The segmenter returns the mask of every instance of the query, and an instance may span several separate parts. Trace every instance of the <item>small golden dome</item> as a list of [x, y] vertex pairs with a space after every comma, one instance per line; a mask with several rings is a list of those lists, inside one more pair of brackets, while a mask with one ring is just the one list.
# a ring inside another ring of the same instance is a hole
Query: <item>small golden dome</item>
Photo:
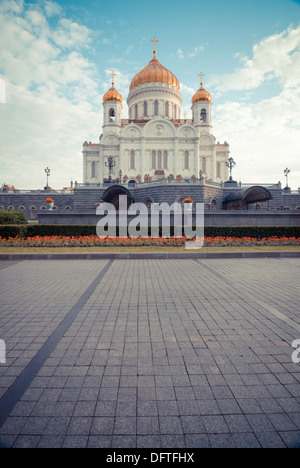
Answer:
[[173, 86], [180, 90], [180, 85], [178, 80], [176, 76], [170, 71], [162, 65], [156, 57], [156, 52], [154, 49], [154, 56], [147, 66], [140, 71], [132, 80], [130, 86], [130, 91], [136, 87], [143, 84], [148, 83], [157, 82], [161, 83], [165, 83]]
[[103, 98], [103, 102], [110, 101], [115, 101], [122, 102], [123, 99], [122, 98], [121, 94], [115, 89], [113, 85], [112, 86], [104, 95]]
[[210, 102], [212, 101], [212, 97], [209, 92], [204, 89], [202, 80], [203, 76], [206, 76], [202, 73], [198, 76], [201, 76], [201, 79], [200, 88], [195, 94], [192, 99], [192, 103], [194, 104], [196, 102], [203, 101]]

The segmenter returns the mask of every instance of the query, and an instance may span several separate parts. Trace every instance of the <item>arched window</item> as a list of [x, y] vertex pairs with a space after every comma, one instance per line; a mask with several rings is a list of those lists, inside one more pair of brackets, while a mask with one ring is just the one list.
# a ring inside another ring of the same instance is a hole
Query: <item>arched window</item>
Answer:
[[94, 162], [92, 162], [91, 171], [91, 176], [92, 178], [96, 178], [96, 163]]
[[135, 119], [138, 119], [138, 106], [136, 103], [135, 108]]
[[202, 171], [205, 175], [206, 173], [206, 158], [203, 158], [202, 161]]
[[207, 114], [206, 109], [202, 109], [201, 112], [200, 117], [200, 121], [202, 122], [206, 122], [207, 120]]
[[174, 105], [174, 118], [176, 121], [178, 117], [177, 116], [177, 107], [178, 106]]
[[217, 178], [220, 178], [221, 176], [221, 164], [219, 163], [217, 163]]
[[115, 120], [115, 111], [112, 107], [109, 111], [109, 120], [110, 122], [114, 122]]
[[152, 151], [152, 169], [156, 169], [156, 152], [154, 151]]
[[130, 158], [130, 167], [131, 169], [135, 169], [135, 155], [134, 151], [131, 151]]
[[163, 168], [166, 169], [167, 169], [168, 165], [168, 156], [167, 151], [164, 151], [163, 158]]
[[144, 117], [147, 117], [148, 115], [148, 109], [147, 102], [144, 102]]
[[187, 151], [185, 151], [184, 156], [184, 169], [189, 169], [189, 152]]
[[165, 105], [165, 116], [168, 117], [169, 117], [169, 102], [166, 102]]
[[158, 109], [159, 111], [158, 106], [158, 101], [155, 101], [154, 104], [154, 115], [157, 116], [158, 116]]
[[158, 169], [161, 169], [162, 167], [162, 155], [161, 151], [158, 151], [158, 158], [157, 165]]
[[34, 219], [35, 217], [35, 211], [36, 209], [33, 205], [30, 209], [30, 215], [31, 219]]

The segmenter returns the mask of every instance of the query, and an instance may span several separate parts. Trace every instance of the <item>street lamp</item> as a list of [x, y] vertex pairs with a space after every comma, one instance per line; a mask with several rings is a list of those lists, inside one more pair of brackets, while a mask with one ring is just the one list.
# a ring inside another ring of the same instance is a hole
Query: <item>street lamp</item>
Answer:
[[228, 160], [228, 162], [226, 162], [226, 166], [228, 167], [230, 172], [230, 176], [229, 181], [232, 182], [233, 180], [232, 176], [232, 172], [233, 170], [236, 165], [236, 163], [232, 157], [231, 156]]
[[120, 167], [119, 176], [119, 184], [122, 184], [122, 171]]
[[286, 168], [284, 171], [284, 174], [286, 178], [286, 185], [285, 190], [289, 190], [288, 182], [288, 178], [290, 171], [291, 173], [290, 169]]
[[48, 189], [49, 185], [48, 184], [48, 180], [50, 176], [50, 172], [51, 172], [49, 168], [47, 167], [45, 170], [45, 171], [47, 178], [47, 184], [45, 188], [46, 189]]
[[105, 166], [109, 168], [109, 183], [111, 183], [112, 178], [111, 176], [113, 167], [117, 166], [116, 165], [116, 163], [113, 158], [114, 157], [109, 157], [107, 162], [105, 162]]

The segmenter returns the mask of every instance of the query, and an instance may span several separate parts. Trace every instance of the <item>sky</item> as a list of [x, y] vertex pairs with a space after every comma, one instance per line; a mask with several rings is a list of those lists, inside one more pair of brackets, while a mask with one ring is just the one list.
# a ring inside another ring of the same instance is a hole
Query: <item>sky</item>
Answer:
[[128, 118], [126, 101], [131, 80], [152, 58], [153, 45], [150, 41], [155, 35], [158, 40], [157, 57], [161, 63], [176, 75], [180, 83], [183, 100], [182, 109], [191, 118], [191, 98], [200, 86], [200, 73], [204, 72], [203, 84], [213, 97], [212, 117], [213, 133], [217, 141], [230, 143], [231, 155], [237, 164], [233, 174], [235, 180], [245, 183], [285, 183], [284, 169], [290, 168], [289, 185], [295, 191], [300, 185], [300, 0], [213, 0], [165, 1], [125, 0], [63, 0], [54, 1], [0, 0], [0, 186], [4, 183], [13, 185], [19, 189], [37, 189], [46, 186], [45, 167], [51, 170], [49, 185], [58, 190], [69, 185], [71, 180], [82, 182], [82, 145], [85, 140], [97, 143], [102, 130], [102, 97], [111, 85], [110, 72], [116, 72], [115, 86], [123, 97], [123, 118]]

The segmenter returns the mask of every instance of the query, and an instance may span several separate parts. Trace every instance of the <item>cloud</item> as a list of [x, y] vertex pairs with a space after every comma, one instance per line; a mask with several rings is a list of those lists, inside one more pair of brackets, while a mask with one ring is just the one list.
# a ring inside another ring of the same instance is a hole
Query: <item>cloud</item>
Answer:
[[[218, 97], [224, 97], [226, 92], [235, 91], [228, 96], [235, 96], [221, 105], [217, 105], [214, 110], [216, 118], [214, 122], [217, 138], [224, 136], [230, 144], [232, 152], [238, 163], [236, 173], [244, 181], [248, 178], [249, 182], [261, 181], [268, 182], [284, 181], [283, 171], [287, 165], [291, 170], [290, 180], [296, 189], [299, 185], [300, 174], [299, 151], [300, 107], [300, 25], [295, 27], [291, 26], [280, 33], [265, 38], [253, 47], [252, 56], [248, 58], [239, 53], [242, 66], [233, 73], [214, 77], [214, 83], [216, 87]], [[248, 101], [248, 91], [256, 92], [256, 104]]]
[[184, 55], [183, 51], [179, 48], [177, 51], [177, 55], [180, 59], [184, 59], [185, 58]]
[[202, 45], [198, 45], [200, 46], [195, 47], [193, 51], [192, 52], [188, 54], [188, 57], [192, 58], [196, 56], [200, 52], [204, 50], [204, 46]]
[[[66, 185], [71, 176], [81, 182], [82, 170], [81, 145], [86, 140], [98, 139], [100, 131], [95, 124], [101, 112], [100, 92], [95, 64], [89, 61], [82, 53], [91, 40], [92, 34], [88, 28], [61, 16], [53, 17], [62, 13], [53, 1], [30, 6], [21, 1], [1, 2], [0, 29], [0, 83], [6, 82], [6, 104], [1, 107], [0, 121], [1, 135], [0, 164], [2, 178], [19, 188], [40, 188], [44, 186], [43, 171], [47, 164], [52, 170], [52, 183], [55, 188], [60, 188]], [[48, 19], [51, 15], [51, 26]]]
[[251, 59], [242, 55], [240, 58], [244, 65], [238, 69], [234, 73], [223, 75], [219, 77], [219, 87], [223, 90], [244, 90], [255, 89], [267, 81], [275, 77], [279, 80], [281, 84], [289, 86], [296, 82], [299, 82], [300, 56], [300, 25], [296, 27], [291, 26], [286, 30], [279, 34], [275, 34], [265, 38], [253, 47]]

